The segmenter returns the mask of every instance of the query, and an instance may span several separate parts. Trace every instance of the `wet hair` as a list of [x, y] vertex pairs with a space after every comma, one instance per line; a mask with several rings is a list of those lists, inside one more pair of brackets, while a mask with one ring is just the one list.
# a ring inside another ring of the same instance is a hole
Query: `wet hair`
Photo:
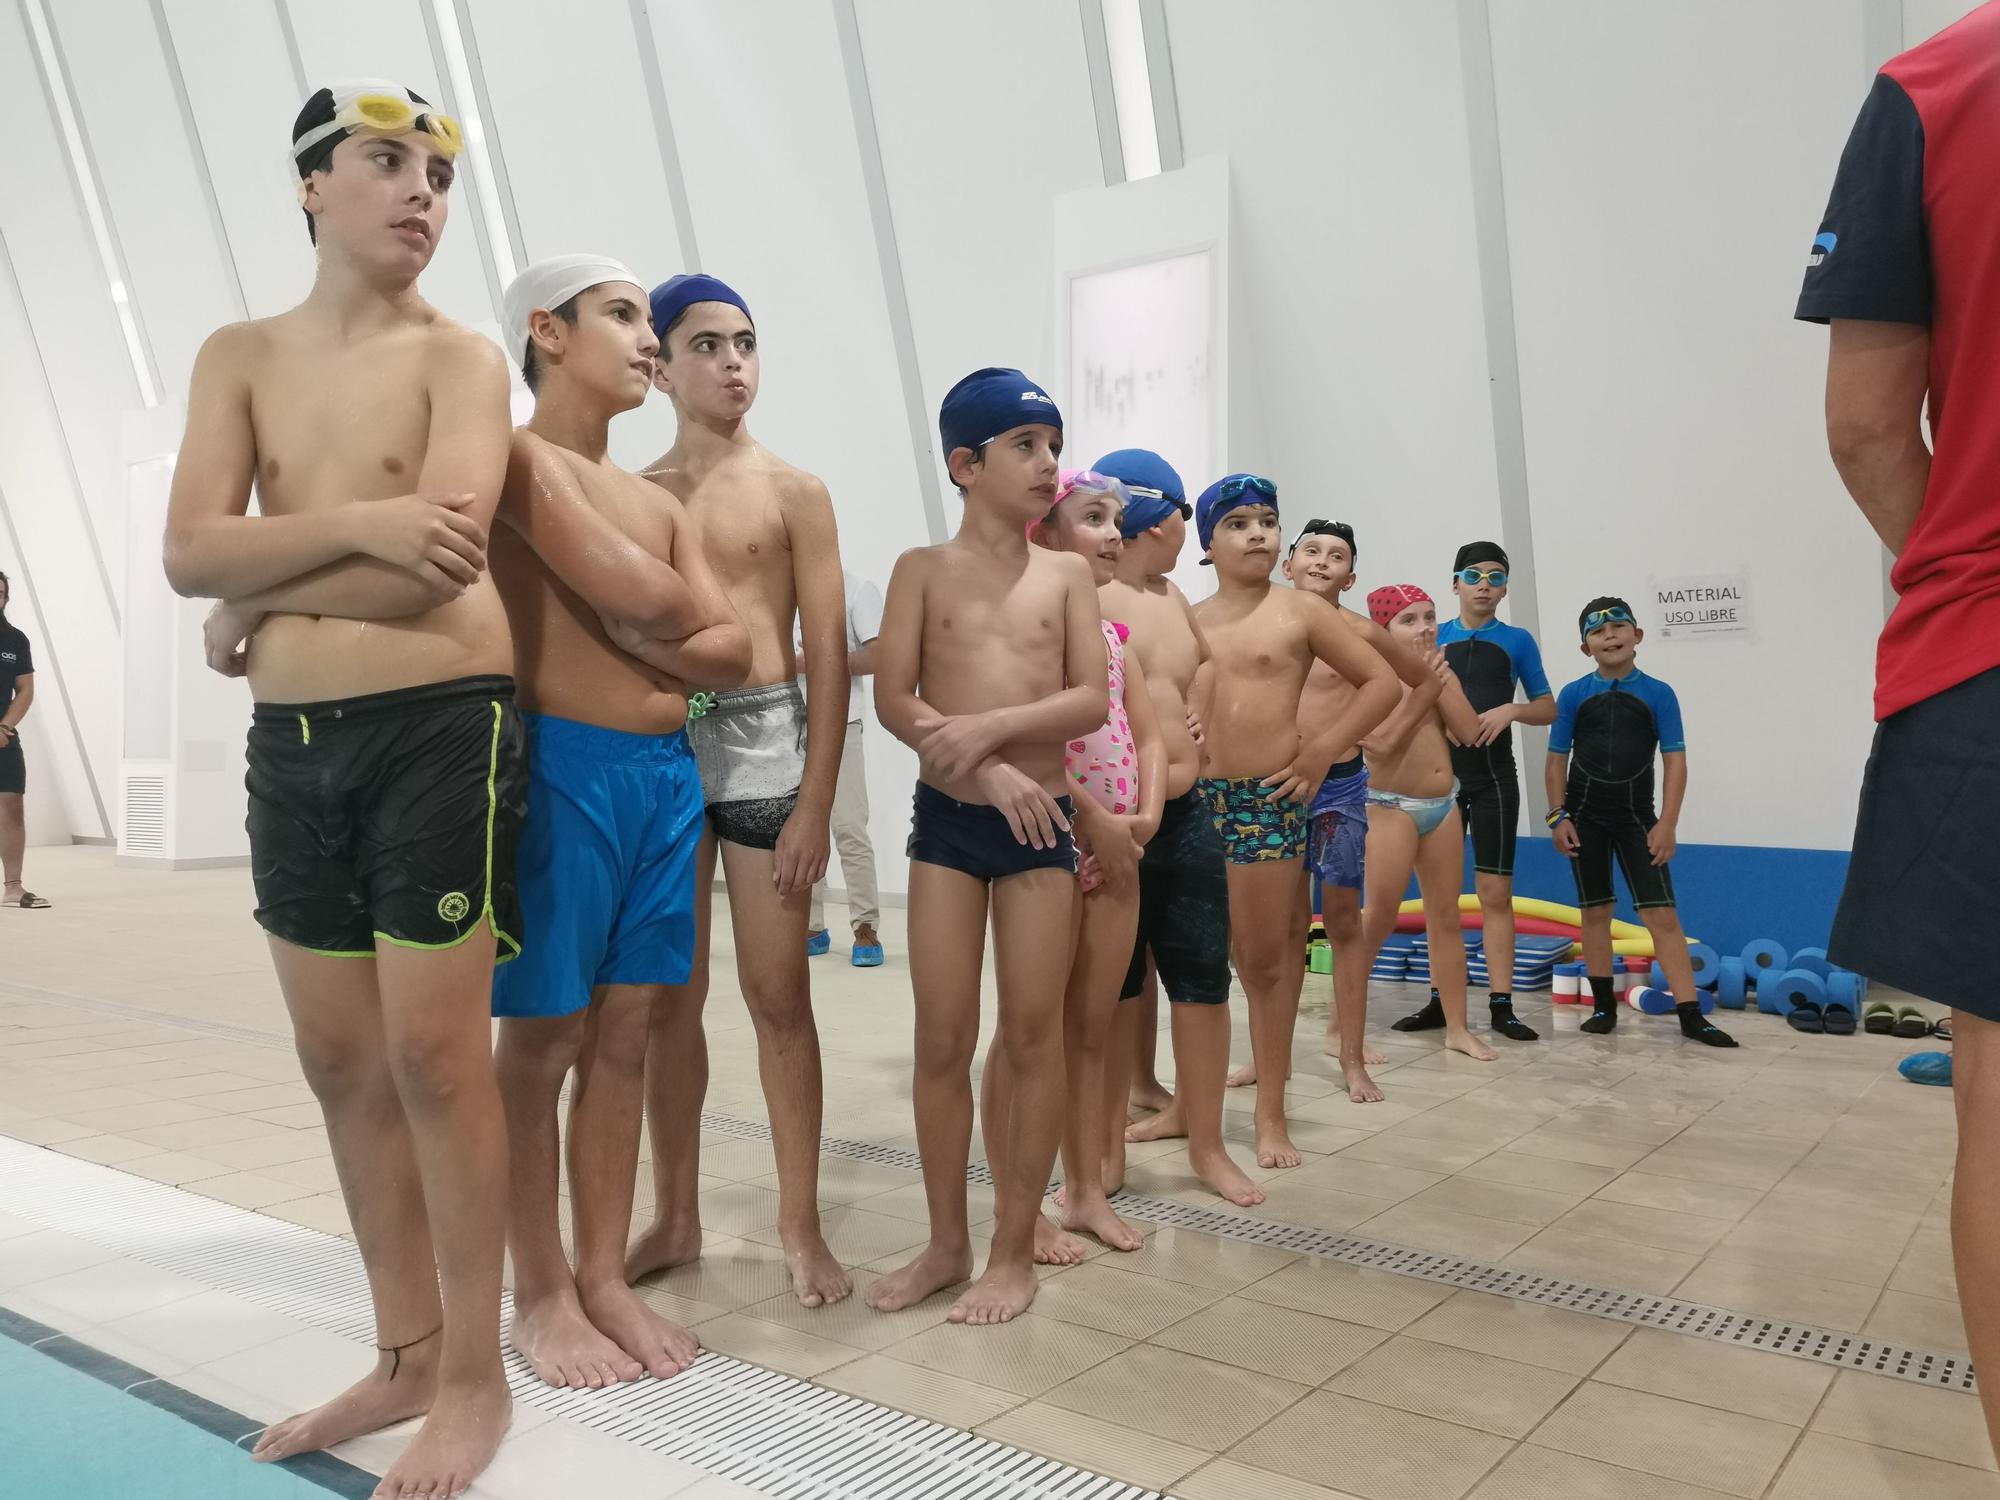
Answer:
[[[537, 393], [541, 376], [540, 358], [536, 350], [532, 336], [530, 336], [524, 350], [521, 363], [524, 384], [531, 393]], [[549, 310], [552, 315], [571, 327], [577, 326], [579, 319], [578, 303], [582, 293], [578, 293], [557, 306]]]
[[[291, 132], [291, 139], [295, 141], [314, 128], [331, 122], [337, 114], [332, 89], [323, 87], [310, 96], [296, 117]], [[333, 154], [339, 144], [350, 137], [350, 133], [337, 132], [315, 143], [296, 163], [298, 178], [303, 182], [315, 171], [331, 171]], [[310, 241], [316, 246], [316, 223], [314, 215], [302, 207]], [[412, 90], [407, 90], [408, 97], [414, 104], [429, 108], [429, 102]]]
[[1627, 601], [1616, 596], [1599, 596], [1588, 602], [1579, 613], [1578, 621], [1580, 635], [1583, 635], [1584, 621], [1593, 613], [1601, 609], [1622, 608], [1636, 620], [1636, 615]]

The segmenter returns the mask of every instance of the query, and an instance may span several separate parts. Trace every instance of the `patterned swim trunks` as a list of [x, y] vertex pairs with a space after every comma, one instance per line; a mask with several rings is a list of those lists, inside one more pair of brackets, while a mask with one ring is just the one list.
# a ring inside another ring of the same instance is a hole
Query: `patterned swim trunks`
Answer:
[[1364, 889], [1368, 774], [1359, 755], [1349, 761], [1334, 765], [1311, 804], [1308, 864], [1322, 884], [1359, 891]]
[[1237, 865], [1300, 859], [1305, 853], [1308, 830], [1307, 808], [1296, 801], [1272, 798], [1272, 788], [1263, 785], [1261, 778], [1202, 778], [1198, 785], [1223, 841], [1226, 861]]

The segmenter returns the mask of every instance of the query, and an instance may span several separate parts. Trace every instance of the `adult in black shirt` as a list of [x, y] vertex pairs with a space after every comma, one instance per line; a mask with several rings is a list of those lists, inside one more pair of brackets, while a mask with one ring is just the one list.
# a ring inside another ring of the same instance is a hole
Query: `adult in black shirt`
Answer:
[[0, 907], [45, 908], [51, 903], [23, 889], [21, 882], [25, 843], [25, 762], [17, 729], [34, 701], [34, 678], [29, 638], [5, 618], [10, 586], [6, 575], [0, 572], [0, 878], [4, 878], [4, 890], [0, 890]]

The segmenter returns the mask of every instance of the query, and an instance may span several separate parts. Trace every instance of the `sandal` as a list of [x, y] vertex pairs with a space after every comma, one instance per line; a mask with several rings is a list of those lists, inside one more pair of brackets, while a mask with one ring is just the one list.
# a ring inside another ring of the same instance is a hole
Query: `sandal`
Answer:
[[1896, 1037], [1908, 1039], [1922, 1038], [1930, 1034], [1930, 1020], [1920, 1008], [1913, 1006], [1905, 1006], [1898, 1009], [1892, 1033]]
[[1936, 1038], [1948, 1041], [1952, 1040], [1952, 1018], [1948, 1015], [1931, 1024], [1930, 1035]]
[[52, 903], [34, 893], [24, 890], [18, 901], [8, 901], [0, 900], [0, 905], [25, 909], [48, 909]]
[[1863, 1026], [1867, 1033], [1886, 1035], [1892, 1034], [1897, 1016], [1896, 1007], [1884, 1001], [1874, 1001], [1865, 1006]]
[[1824, 1030], [1827, 1035], [1853, 1035], [1857, 1028], [1853, 1010], [1846, 1005], [1835, 1001], [1829, 1001], [1823, 1011]]
[[1820, 1034], [1828, 1031], [1822, 1006], [1802, 998], [1797, 998], [1786, 1015], [1787, 1022], [1793, 1029], [1812, 1034]]

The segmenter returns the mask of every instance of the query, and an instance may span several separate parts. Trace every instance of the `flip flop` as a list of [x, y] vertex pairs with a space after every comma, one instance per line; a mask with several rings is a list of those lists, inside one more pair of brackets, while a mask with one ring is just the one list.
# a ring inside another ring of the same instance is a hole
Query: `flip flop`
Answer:
[[1825, 1022], [1825, 1016], [1821, 1006], [1801, 998], [1795, 1000], [1786, 1015], [1787, 1022], [1793, 1029], [1812, 1034], [1824, 1033], [1829, 1029]]
[[24, 890], [18, 901], [10, 902], [0, 902], [0, 905], [17, 906], [22, 909], [48, 909], [52, 903], [34, 893]]
[[1869, 1033], [1887, 1035], [1892, 1034], [1897, 1015], [1896, 1007], [1884, 1001], [1876, 1001], [1867, 1003], [1864, 1014], [1863, 1028]]
[[1914, 1083], [1948, 1087], [1952, 1086], [1952, 1059], [1950, 1053], [1928, 1052], [1909, 1055], [1899, 1066], [1899, 1071], [1905, 1079]]
[[1853, 1035], [1856, 1030], [1856, 1020], [1852, 1009], [1843, 1004], [1830, 1001], [1823, 1010], [1824, 1032], [1830, 1035]]
[[1948, 1041], [1952, 1040], [1952, 1021], [1950, 1015], [1933, 1022], [1930, 1029], [1931, 1036]]
[[1896, 1037], [1910, 1039], [1925, 1037], [1930, 1034], [1930, 1021], [1923, 1011], [1914, 1006], [1906, 1006], [1898, 1009], [1892, 1033]]

